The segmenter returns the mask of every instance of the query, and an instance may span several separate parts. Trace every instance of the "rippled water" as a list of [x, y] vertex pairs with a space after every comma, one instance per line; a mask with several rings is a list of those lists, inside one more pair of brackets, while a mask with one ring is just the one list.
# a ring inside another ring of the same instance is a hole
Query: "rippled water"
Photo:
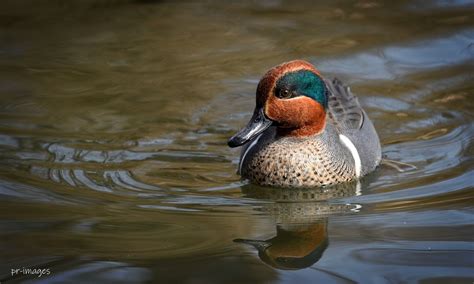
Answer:
[[[157, 282], [204, 283], [227, 282], [415, 283], [471, 283], [474, 279], [473, 235], [474, 135], [474, 4], [469, 1], [379, 1], [319, 2], [261, 1], [226, 4], [220, 2], [116, 1], [23, 1], [1, 1], [0, 19], [0, 279], [29, 283], [99, 282], [128, 283]], [[378, 129], [385, 159], [406, 163], [398, 170], [385, 164], [362, 181], [362, 187], [351, 184], [334, 188], [306, 190], [283, 190], [251, 186], [237, 177], [238, 150], [227, 148], [226, 141], [251, 115], [257, 81], [269, 67], [298, 57], [311, 61], [328, 77], [337, 76], [351, 86]], [[47, 268], [49, 276], [11, 274], [11, 269]]]

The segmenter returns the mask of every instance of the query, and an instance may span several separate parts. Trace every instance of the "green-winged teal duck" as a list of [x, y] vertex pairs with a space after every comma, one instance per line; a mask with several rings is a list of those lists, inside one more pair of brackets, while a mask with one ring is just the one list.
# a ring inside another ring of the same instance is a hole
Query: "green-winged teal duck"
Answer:
[[381, 161], [381, 148], [378, 136], [372, 123], [354, 95], [338, 79], [330, 80], [323, 79], [318, 70], [307, 61], [296, 60], [278, 65], [267, 72], [259, 82], [256, 93], [256, 106], [252, 117], [247, 125], [229, 140], [228, 145], [232, 147], [244, 146], [240, 157], [239, 172], [241, 176], [258, 185], [288, 187], [310, 187], [330, 185], [358, 179], [374, 170]]

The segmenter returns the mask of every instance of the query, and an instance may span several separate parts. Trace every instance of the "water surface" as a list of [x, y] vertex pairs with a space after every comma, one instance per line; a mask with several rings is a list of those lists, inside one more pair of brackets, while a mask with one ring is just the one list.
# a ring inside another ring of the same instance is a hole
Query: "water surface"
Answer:
[[[338, 283], [471, 283], [474, 279], [473, 235], [474, 135], [474, 4], [469, 1], [365, 1], [334, 2], [252, 1], [238, 3], [170, 1], [41, 1], [2, 1], [0, 20], [0, 279], [27, 283], [102, 282], [125, 283], [171, 282], [188, 283], [305, 282]], [[336, 76], [351, 86], [378, 130], [385, 158], [409, 164], [400, 171], [386, 165], [362, 180], [361, 186], [351, 184], [335, 188], [292, 191], [251, 186], [236, 175], [239, 152], [226, 146], [226, 140], [247, 122], [253, 109], [256, 84], [265, 71], [278, 63], [299, 58], [313, 62], [327, 78]], [[49, 276], [10, 275], [14, 268], [49, 268]]]

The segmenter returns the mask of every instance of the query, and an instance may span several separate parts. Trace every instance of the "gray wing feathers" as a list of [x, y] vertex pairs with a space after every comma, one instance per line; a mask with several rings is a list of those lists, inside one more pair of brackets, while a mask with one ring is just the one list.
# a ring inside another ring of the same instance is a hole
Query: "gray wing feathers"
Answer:
[[371, 171], [380, 163], [381, 157], [381, 145], [376, 131], [371, 121], [361, 107], [356, 96], [351, 93], [349, 87], [345, 86], [337, 79], [325, 81], [328, 91], [328, 112], [329, 118], [339, 133], [344, 135], [349, 138], [356, 148], [360, 156], [362, 169], [361, 174], [362, 176]]
[[361, 129], [364, 123], [364, 113], [358, 101], [357, 97], [352, 94], [349, 87], [344, 85], [341, 81], [335, 78], [332, 81], [328, 80], [324, 80], [328, 89], [328, 114], [334, 125], [340, 130]]

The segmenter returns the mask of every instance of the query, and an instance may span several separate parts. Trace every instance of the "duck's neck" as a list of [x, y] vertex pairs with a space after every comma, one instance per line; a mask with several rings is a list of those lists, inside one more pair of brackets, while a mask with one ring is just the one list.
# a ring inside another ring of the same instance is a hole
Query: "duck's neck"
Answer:
[[302, 138], [316, 135], [321, 134], [324, 130], [326, 126], [326, 114], [324, 111], [319, 113], [319, 118], [315, 119], [313, 123], [303, 125], [299, 127], [285, 128], [281, 127], [277, 128], [277, 135], [283, 137], [295, 137]]

